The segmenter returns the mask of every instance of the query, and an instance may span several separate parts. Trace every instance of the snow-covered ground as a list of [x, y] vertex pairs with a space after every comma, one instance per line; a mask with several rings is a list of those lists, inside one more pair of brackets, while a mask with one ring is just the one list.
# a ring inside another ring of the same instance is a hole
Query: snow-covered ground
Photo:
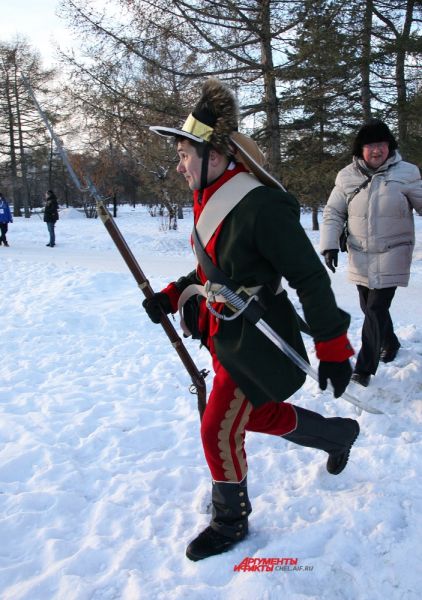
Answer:
[[[47, 248], [47, 226], [37, 217], [16, 219], [9, 229], [10, 248], [0, 247], [1, 299], [0, 414], [0, 599], [5, 600], [314, 600], [417, 600], [421, 595], [422, 515], [421, 451], [422, 393], [422, 220], [416, 216], [417, 236], [410, 287], [398, 289], [391, 312], [402, 347], [395, 362], [380, 367], [368, 390], [350, 384], [349, 391], [384, 411], [385, 415], [360, 414], [343, 399], [334, 399], [310, 378], [293, 399], [294, 403], [330, 415], [357, 417], [362, 429], [345, 472], [331, 477], [325, 470], [326, 455], [271, 436], [248, 434], [249, 488], [253, 508], [249, 537], [228, 553], [193, 564], [185, 556], [185, 546], [207, 523], [210, 482], [200, 443], [196, 398], [189, 393], [190, 379], [160, 327], [151, 324], [141, 306], [142, 296], [101, 222], [63, 209], [56, 228], [57, 247]], [[192, 215], [179, 222], [179, 231], [166, 231], [159, 218], [151, 218], [145, 210], [126, 208], [119, 211], [118, 224], [155, 290], [193, 267], [188, 241]], [[362, 320], [356, 289], [346, 281], [346, 256], [341, 255], [339, 268], [332, 280], [339, 304], [352, 314], [350, 338], [358, 350]], [[240, 572], [233, 569], [245, 558], [297, 558], [297, 567], [263, 572]], [[189, 339], [185, 343], [200, 369], [211, 367], [207, 352]], [[301, 220], [316, 247], [319, 233], [311, 231], [309, 214]], [[312, 362], [316, 366], [311, 340], [306, 340]]]

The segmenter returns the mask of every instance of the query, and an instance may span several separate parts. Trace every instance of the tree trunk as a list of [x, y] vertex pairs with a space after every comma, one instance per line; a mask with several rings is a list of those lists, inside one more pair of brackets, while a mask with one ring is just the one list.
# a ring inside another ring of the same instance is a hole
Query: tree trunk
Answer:
[[268, 146], [268, 162], [269, 170], [277, 177], [281, 178], [280, 134], [278, 102], [276, 88], [271, 41], [271, 29], [270, 0], [263, 0], [261, 4], [261, 12], [260, 17], [261, 27], [261, 56], [263, 69], [264, 91], [264, 98], [266, 117], [266, 135]]
[[366, 0], [363, 21], [361, 44], [360, 72], [361, 74], [361, 100], [363, 117], [364, 121], [368, 121], [371, 117], [371, 100], [370, 77], [371, 51], [372, 19], [373, 0]]
[[312, 231], [319, 231], [318, 211], [318, 207], [312, 207]]
[[407, 103], [407, 89], [405, 73], [405, 68], [406, 56], [413, 18], [415, 0], [408, 0], [406, 7], [406, 15], [402, 35], [397, 38], [396, 70], [397, 108], [398, 126], [398, 132], [399, 142], [402, 150], [405, 151], [408, 139], [408, 126]]
[[23, 134], [21, 117], [19, 93], [17, 75], [17, 70], [18, 68], [15, 62], [15, 80], [14, 89], [16, 112], [17, 129], [19, 141], [20, 162], [22, 182], [23, 201], [25, 218], [30, 218], [29, 195], [29, 187], [27, 174], [27, 170], [25, 150], [23, 138]]
[[10, 159], [10, 170], [12, 191], [13, 203], [13, 216], [17, 217], [21, 216], [20, 207], [20, 195], [18, 192], [18, 186], [17, 163], [15, 143], [15, 124], [13, 110], [9, 75], [7, 73], [5, 83], [5, 91], [7, 107], [8, 133], [10, 147], [10, 151], [9, 155]]

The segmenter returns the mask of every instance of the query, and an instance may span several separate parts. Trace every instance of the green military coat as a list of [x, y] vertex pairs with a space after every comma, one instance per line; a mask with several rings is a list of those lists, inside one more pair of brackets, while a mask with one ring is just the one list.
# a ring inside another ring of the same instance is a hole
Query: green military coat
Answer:
[[[300, 207], [294, 197], [282, 191], [263, 186], [250, 191], [224, 220], [216, 242], [216, 254], [219, 268], [236, 283], [247, 287], [265, 285], [262, 296], [267, 309], [263, 317], [267, 323], [307, 360], [296, 313], [285, 292], [275, 296], [269, 288], [282, 276], [297, 293], [302, 306], [305, 318], [315, 341], [327, 341], [346, 332], [350, 321], [349, 315], [337, 307], [327, 272], [300, 223]], [[232, 321], [220, 321], [219, 329], [213, 339], [217, 357], [255, 407], [270, 401], [282, 401], [288, 398], [301, 387], [306, 377], [304, 373], [254, 326], [243, 315]], [[194, 271], [190, 276], [181, 278], [176, 284], [180, 291], [196, 278]], [[226, 306], [226, 314], [232, 314]]]

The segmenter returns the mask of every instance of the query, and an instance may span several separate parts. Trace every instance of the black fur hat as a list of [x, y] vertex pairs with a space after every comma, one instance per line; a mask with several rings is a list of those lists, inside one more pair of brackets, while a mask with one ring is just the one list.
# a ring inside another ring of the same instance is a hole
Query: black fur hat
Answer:
[[238, 129], [238, 111], [237, 102], [233, 92], [228, 87], [218, 80], [214, 78], [210, 78], [203, 84], [201, 97], [192, 112], [193, 117], [203, 124], [210, 126], [213, 130], [208, 142], [220, 152], [227, 155], [231, 154], [230, 134]]
[[382, 121], [378, 119], [371, 119], [361, 127], [357, 134], [353, 144], [352, 152], [355, 157], [362, 158], [362, 149], [364, 145], [379, 142], [388, 142], [389, 148], [389, 156], [393, 155], [398, 146], [397, 141], [386, 124]]
[[160, 135], [182, 137], [201, 143], [207, 142], [218, 151], [229, 156], [232, 152], [230, 141], [230, 134], [238, 129], [238, 107], [234, 93], [224, 84], [215, 78], [210, 78], [203, 83], [201, 96], [190, 114], [181, 128], [154, 126], [149, 128]]

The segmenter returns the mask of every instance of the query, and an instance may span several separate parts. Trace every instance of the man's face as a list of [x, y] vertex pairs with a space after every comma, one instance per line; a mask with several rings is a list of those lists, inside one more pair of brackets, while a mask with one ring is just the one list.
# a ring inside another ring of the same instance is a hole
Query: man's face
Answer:
[[377, 142], [379, 143], [364, 144], [362, 150], [362, 155], [364, 160], [370, 168], [376, 170], [387, 160], [389, 152], [389, 147], [388, 142]]
[[201, 176], [202, 160], [198, 155], [194, 146], [190, 144], [188, 140], [184, 139], [177, 143], [177, 151], [179, 158], [179, 162], [177, 168], [177, 172], [183, 175], [191, 190], [195, 190], [200, 189]]

